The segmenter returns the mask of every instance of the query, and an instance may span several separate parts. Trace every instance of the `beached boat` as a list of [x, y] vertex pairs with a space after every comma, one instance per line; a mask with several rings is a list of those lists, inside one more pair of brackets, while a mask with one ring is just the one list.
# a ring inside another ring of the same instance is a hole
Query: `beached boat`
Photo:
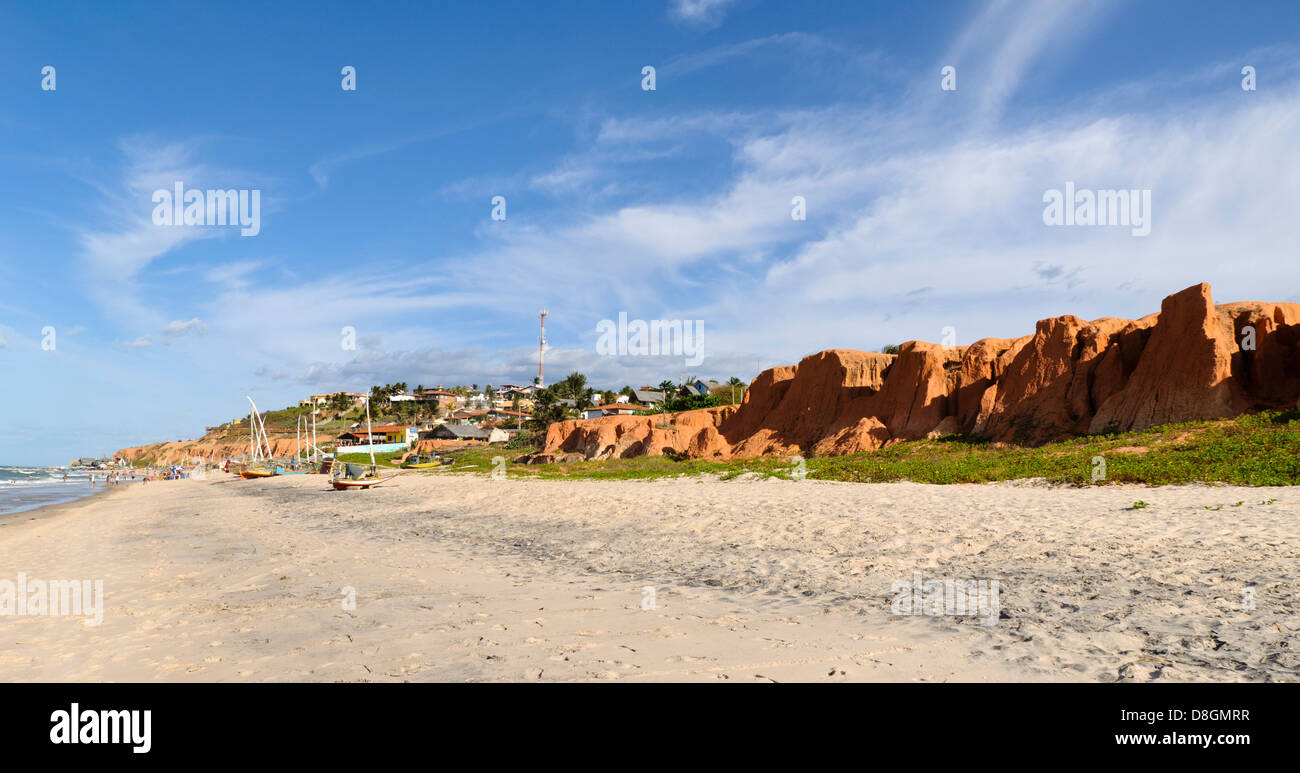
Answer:
[[[396, 475], [383, 476], [379, 474], [374, 455], [373, 444], [369, 446], [371, 464], [367, 467], [358, 464], [348, 463], [334, 464], [331, 475], [331, 485], [337, 490], [346, 490], [354, 488], [366, 489], [392, 480]], [[368, 399], [366, 405], [367, 437], [371, 437], [371, 423]]]
[[371, 477], [365, 477], [353, 480], [344, 478], [335, 479], [331, 480], [331, 485], [337, 490], [347, 490], [355, 488], [366, 489], [372, 486], [376, 486], [391, 480], [398, 476], [394, 475], [382, 477], [377, 476]]
[[248, 400], [250, 404], [249, 424], [250, 430], [250, 447], [248, 457], [239, 470], [239, 474], [244, 479], [255, 479], [273, 477], [279, 473], [271, 458], [271, 450], [269, 440], [266, 435], [265, 426], [257, 410], [255, 403], [249, 395]]
[[403, 469], [427, 469], [439, 466], [446, 463], [446, 458], [435, 455], [429, 456], [414, 456], [399, 466]]

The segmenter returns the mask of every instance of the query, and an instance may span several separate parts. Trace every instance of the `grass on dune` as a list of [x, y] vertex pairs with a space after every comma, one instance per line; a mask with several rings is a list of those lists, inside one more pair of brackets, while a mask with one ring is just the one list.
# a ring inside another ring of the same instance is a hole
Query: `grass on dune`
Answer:
[[[508, 475], [542, 478], [593, 479], [645, 479], [712, 474], [726, 479], [745, 474], [790, 479], [805, 472], [808, 479], [859, 482], [915, 481], [929, 483], [971, 483], [1038, 478], [1061, 484], [1093, 485], [1097, 456], [1105, 461], [1104, 483], [1176, 484], [1198, 482], [1264, 486], [1300, 484], [1300, 411], [1267, 411], [1227, 420], [1171, 424], [1136, 432], [1085, 436], [1031, 448], [1000, 445], [962, 436], [904, 442], [877, 451], [845, 456], [807, 459], [801, 468], [788, 457], [765, 457], [730, 461], [688, 460], [677, 461], [661, 456], [538, 465], [508, 464]], [[494, 457], [516, 458], [517, 452], [483, 448], [456, 452], [457, 462], [450, 471], [491, 472]]]
[[[409, 453], [404, 450], [396, 452], [373, 454], [377, 467], [398, 467], [398, 461]], [[337, 462], [369, 465], [371, 457], [369, 452], [365, 453], [339, 454], [336, 458]]]

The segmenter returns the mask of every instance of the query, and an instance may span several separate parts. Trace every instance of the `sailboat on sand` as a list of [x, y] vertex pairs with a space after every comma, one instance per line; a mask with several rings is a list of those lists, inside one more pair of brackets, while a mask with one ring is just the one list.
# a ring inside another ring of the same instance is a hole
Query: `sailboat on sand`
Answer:
[[254, 479], [271, 477], [277, 474], [274, 466], [269, 464], [271, 460], [271, 452], [264, 424], [253, 400], [250, 396], [246, 396], [250, 404], [250, 452], [248, 460], [239, 472], [243, 479]]
[[301, 415], [296, 418], [296, 425], [295, 429], [296, 443], [294, 459], [289, 466], [277, 465], [274, 472], [279, 475], [296, 475], [310, 473], [310, 464], [308, 460], [306, 451], [303, 447], [303, 436], [307, 435], [306, 426], [306, 417]]
[[366, 399], [367, 442], [371, 463], [367, 469], [361, 465], [346, 463], [340, 466], [335, 465], [331, 478], [331, 484], [337, 490], [347, 490], [355, 488], [367, 489], [391, 480], [397, 475], [381, 476], [378, 471], [373, 449], [374, 445], [371, 430], [371, 420], [369, 408], [369, 399]]

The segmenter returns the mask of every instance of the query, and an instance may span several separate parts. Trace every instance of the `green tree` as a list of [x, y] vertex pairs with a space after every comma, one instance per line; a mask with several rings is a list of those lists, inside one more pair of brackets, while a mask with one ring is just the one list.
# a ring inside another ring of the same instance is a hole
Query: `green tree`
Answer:
[[566, 418], [566, 411], [564, 405], [559, 403], [557, 395], [550, 389], [540, 389], [533, 395], [534, 405], [531, 419], [525, 424], [531, 429], [544, 431], [552, 423]]
[[574, 413], [579, 415], [593, 404], [594, 389], [590, 388], [585, 388], [573, 395], [572, 399], [575, 399]]
[[571, 373], [563, 380], [553, 385], [552, 390], [557, 396], [572, 399], [578, 399], [584, 392], [588, 390], [587, 379], [584, 374], [575, 371]]

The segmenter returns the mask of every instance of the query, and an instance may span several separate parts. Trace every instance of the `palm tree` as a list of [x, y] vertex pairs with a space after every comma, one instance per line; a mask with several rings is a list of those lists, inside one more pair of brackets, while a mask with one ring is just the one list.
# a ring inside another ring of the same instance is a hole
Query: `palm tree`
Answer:
[[663, 391], [666, 396], [673, 393], [677, 390], [677, 385], [670, 380], [666, 380], [659, 383], [659, 390]]
[[736, 393], [738, 387], [742, 396], [747, 385], [742, 380], [737, 377], [733, 376], [725, 383], [732, 387], [732, 404], [735, 404], [736, 400]]

